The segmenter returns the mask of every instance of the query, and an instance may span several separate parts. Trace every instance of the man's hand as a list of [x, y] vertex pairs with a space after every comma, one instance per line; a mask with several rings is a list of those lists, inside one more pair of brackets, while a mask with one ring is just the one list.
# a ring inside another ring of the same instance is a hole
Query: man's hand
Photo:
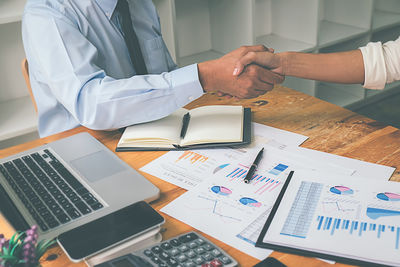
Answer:
[[218, 59], [204, 62], [198, 64], [199, 74], [199, 78], [203, 88], [206, 91], [219, 91], [226, 94], [240, 98], [255, 98], [273, 89], [274, 84], [283, 83], [284, 77], [257, 65], [249, 65], [240, 76], [232, 76], [235, 65], [241, 58], [250, 52], [257, 52], [274, 51], [268, 49], [262, 45], [256, 46], [245, 46], [237, 49], [229, 53]]
[[235, 63], [235, 67], [233, 73], [234, 76], [238, 76], [245, 70], [246, 66], [252, 64], [256, 64], [272, 71], [281, 75], [285, 75], [282, 58], [280, 54], [276, 54], [266, 51], [251, 51], [247, 53]]

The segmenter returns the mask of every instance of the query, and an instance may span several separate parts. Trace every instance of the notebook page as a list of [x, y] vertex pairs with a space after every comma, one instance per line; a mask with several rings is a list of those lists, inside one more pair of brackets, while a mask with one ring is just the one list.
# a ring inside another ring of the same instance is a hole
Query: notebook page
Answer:
[[203, 143], [235, 142], [242, 141], [243, 135], [243, 106], [224, 106], [220, 105], [218, 106], [205, 106], [190, 110], [190, 116], [191, 116], [188, 128], [185, 137], [181, 142], [181, 145], [187, 145]]
[[154, 121], [146, 123], [134, 125], [126, 128], [118, 144], [119, 147], [152, 147], [150, 146], [158, 147], [162, 146], [162, 144], [166, 145], [179, 144], [182, 124], [182, 118], [189, 110], [182, 108], [174, 112], [170, 115], [164, 118]]

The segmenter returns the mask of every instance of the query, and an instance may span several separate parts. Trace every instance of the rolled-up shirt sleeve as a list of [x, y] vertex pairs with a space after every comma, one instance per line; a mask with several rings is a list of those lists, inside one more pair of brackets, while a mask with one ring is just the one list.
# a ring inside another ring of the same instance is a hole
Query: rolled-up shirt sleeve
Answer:
[[363, 57], [365, 73], [364, 83], [363, 87], [369, 89], [383, 89], [387, 83], [390, 83], [395, 81], [400, 80], [400, 37], [394, 41], [390, 41], [383, 44], [380, 42], [373, 42], [369, 43], [365, 46], [360, 48]]

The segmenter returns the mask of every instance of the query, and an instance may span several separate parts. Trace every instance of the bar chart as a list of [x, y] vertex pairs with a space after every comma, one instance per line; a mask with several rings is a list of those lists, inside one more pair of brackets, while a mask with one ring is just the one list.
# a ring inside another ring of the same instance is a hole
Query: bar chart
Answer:
[[194, 164], [197, 162], [201, 162], [203, 163], [207, 161], [208, 159], [208, 157], [192, 151], [185, 151], [178, 157], [179, 158], [175, 161], [178, 162], [181, 160], [188, 160], [192, 163], [190, 164]]
[[288, 166], [283, 164], [278, 164], [278, 165], [274, 167], [270, 172], [269, 170], [269, 173], [274, 175], [278, 175], [284, 171], [288, 168]]
[[[255, 189], [254, 193], [260, 195], [261, 195], [267, 192], [271, 192], [281, 185], [281, 181], [276, 179], [268, 178], [265, 176], [256, 174], [251, 181], [250, 185], [251, 185], [256, 188]], [[243, 168], [236, 168], [236, 169], [227, 175], [225, 176], [232, 182], [239, 181], [243, 181], [247, 173], [247, 170]]]
[[349, 220], [341, 218], [328, 217], [324, 216], [318, 216], [317, 219], [317, 227], [316, 225], [318, 231], [327, 231], [332, 237], [339, 232], [345, 232], [350, 235], [362, 237], [364, 235], [369, 234], [373, 234], [378, 239], [382, 238], [384, 234], [385, 235], [389, 235], [385, 237], [393, 240], [394, 244], [394, 248], [398, 250], [400, 242], [400, 227], [398, 226], [374, 223], [357, 220]]

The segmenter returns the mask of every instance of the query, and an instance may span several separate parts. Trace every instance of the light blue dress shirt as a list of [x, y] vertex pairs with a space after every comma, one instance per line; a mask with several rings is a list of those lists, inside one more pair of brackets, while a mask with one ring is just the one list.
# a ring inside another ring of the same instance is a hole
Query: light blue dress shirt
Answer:
[[82, 125], [97, 130], [114, 129], [161, 118], [201, 96], [203, 92], [198, 76], [197, 64], [177, 69], [162, 39], [159, 20], [156, 10], [151, 0], [128, 0], [133, 25], [138, 38], [149, 75], [135, 75], [135, 69], [130, 60], [129, 53], [121, 31], [119, 16], [114, 10], [118, 0], [28, 0], [23, 14], [22, 29], [23, 41], [29, 65], [30, 79], [33, 92], [38, 108], [38, 129], [41, 137], [46, 136]]

